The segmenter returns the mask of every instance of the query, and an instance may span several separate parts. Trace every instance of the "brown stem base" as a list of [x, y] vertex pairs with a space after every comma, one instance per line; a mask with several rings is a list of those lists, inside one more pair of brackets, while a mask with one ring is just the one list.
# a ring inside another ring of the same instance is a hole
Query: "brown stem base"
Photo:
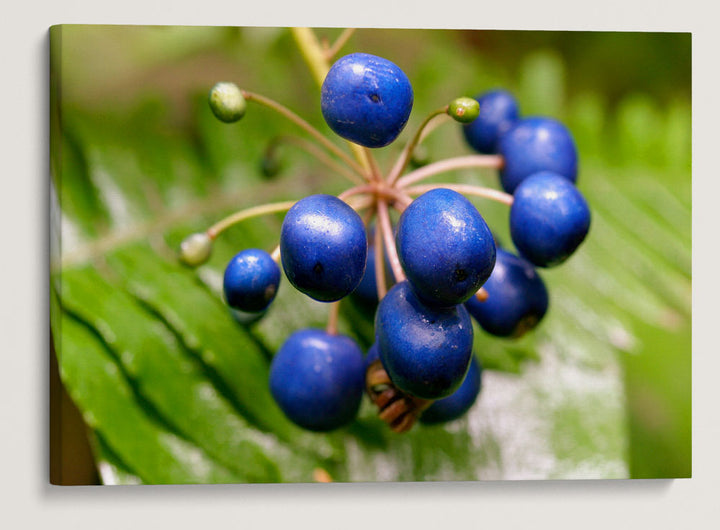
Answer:
[[425, 409], [431, 405], [433, 401], [420, 398], [406, 394], [395, 387], [378, 359], [368, 367], [366, 374], [366, 391], [370, 398], [379, 410], [378, 416], [396, 433], [401, 433], [409, 431]]

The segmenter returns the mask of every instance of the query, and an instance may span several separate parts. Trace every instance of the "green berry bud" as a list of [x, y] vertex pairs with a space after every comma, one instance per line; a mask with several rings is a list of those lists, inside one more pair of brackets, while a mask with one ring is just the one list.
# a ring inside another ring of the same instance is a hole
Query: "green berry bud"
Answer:
[[180, 260], [185, 264], [191, 267], [196, 267], [202, 265], [209, 259], [212, 249], [212, 239], [205, 233], [195, 233], [185, 238], [180, 245]]
[[233, 83], [229, 82], [219, 82], [210, 90], [209, 97], [209, 105], [214, 115], [221, 121], [227, 123], [231, 123], [239, 120], [244, 116], [246, 108], [246, 101], [239, 87]]
[[273, 155], [265, 155], [261, 160], [261, 171], [263, 175], [267, 178], [271, 178], [276, 176], [281, 170], [281, 164], [277, 157]]
[[479, 115], [480, 107], [478, 101], [469, 97], [459, 97], [452, 101], [449, 105], [447, 113], [455, 120], [461, 123], [469, 123], [475, 120]]

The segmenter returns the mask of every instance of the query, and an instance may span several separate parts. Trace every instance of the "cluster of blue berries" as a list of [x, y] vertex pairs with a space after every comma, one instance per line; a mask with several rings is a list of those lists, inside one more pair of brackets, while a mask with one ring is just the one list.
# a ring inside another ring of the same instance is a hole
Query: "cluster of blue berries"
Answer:
[[[287, 208], [277, 250], [271, 254], [261, 249], [244, 249], [228, 263], [224, 277], [224, 298], [232, 309], [259, 314], [267, 310], [279, 289], [282, 269], [291, 286], [319, 302], [338, 302], [352, 293], [376, 305], [374, 343], [365, 357], [355, 341], [334, 329], [302, 329], [291, 334], [272, 360], [269, 385], [276, 402], [292, 422], [312, 431], [327, 431], [346, 425], [356, 417], [364, 391], [378, 407], [380, 416], [396, 432], [406, 431], [418, 420], [430, 424], [454, 420], [469, 410], [480, 392], [482, 368], [473, 352], [473, 318], [492, 336], [517, 338], [536, 326], [548, 310], [548, 292], [535, 267], [553, 267], [565, 261], [583, 241], [591, 224], [588, 204], [574, 185], [577, 175], [577, 153], [571, 134], [559, 121], [541, 117], [521, 118], [514, 97], [498, 89], [473, 98], [458, 98], [441, 110], [461, 124], [469, 146], [496, 161], [505, 202], [510, 205], [510, 234], [517, 253], [498, 247], [485, 219], [460, 190], [449, 186], [431, 187], [412, 200], [411, 173], [400, 178], [421, 136], [419, 130], [390, 174], [383, 178], [371, 164], [364, 169], [365, 184], [337, 197], [319, 194], [303, 198]], [[387, 59], [356, 52], [339, 59], [329, 70], [321, 88], [321, 111], [326, 122], [337, 135], [366, 149], [390, 145], [406, 126], [413, 104], [413, 89], [404, 71]], [[230, 122], [240, 118], [251, 95], [222, 82], [211, 91], [210, 106], [221, 121]], [[206, 236], [195, 234], [185, 241], [181, 255], [185, 262], [195, 266], [207, 259], [214, 232], [210, 229]], [[347, 199], [354, 195], [364, 197], [370, 214], [364, 221]], [[392, 224], [387, 205], [401, 212]], [[375, 214], [379, 220], [373, 228], [365, 225]]]

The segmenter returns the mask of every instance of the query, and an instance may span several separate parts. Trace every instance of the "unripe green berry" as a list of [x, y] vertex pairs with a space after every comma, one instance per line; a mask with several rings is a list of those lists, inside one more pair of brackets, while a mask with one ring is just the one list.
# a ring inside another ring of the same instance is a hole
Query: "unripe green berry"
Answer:
[[260, 168], [262, 173], [264, 177], [269, 178], [277, 176], [280, 171], [282, 166], [278, 157], [273, 154], [271, 155], [266, 154], [261, 160]]
[[239, 87], [233, 83], [229, 82], [219, 82], [210, 90], [209, 97], [209, 105], [214, 115], [221, 121], [226, 123], [230, 123], [238, 121], [244, 116], [246, 108], [246, 101]]
[[480, 107], [478, 101], [469, 97], [459, 97], [452, 101], [449, 105], [447, 113], [456, 121], [463, 123], [469, 123], [475, 120], [479, 115]]
[[205, 233], [195, 233], [185, 238], [180, 245], [180, 260], [185, 264], [192, 267], [196, 267], [202, 265], [209, 259], [212, 249], [212, 239]]

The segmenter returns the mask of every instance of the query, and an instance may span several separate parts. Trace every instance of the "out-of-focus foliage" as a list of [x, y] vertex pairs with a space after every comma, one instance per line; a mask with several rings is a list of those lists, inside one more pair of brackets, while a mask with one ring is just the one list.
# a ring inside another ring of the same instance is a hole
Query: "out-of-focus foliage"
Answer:
[[[277, 99], [331, 135], [320, 116], [318, 92], [288, 32], [284, 29], [169, 27], [65, 26], [52, 28], [51, 110], [54, 246], [51, 299], [53, 332], [62, 379], [89, 427], [102, 479], [108, 483], [158, 483], [311, 481], [319, 468], [338, 480], [454, 480], [530, 478], [681, 477], [690, 475], [690, 328], [691, 324], [690, 35], [668, 34], [359, 30], [345, 49], [383, 55], [402, 67], [414, 85], [415, 103], [408, 130], [412, 131], [427, 113], [455, 97], [502, 86], [516, 93], [524, 114], [547, 114], [565, 121], [576, 136], [582, 163], [578, 184], [592, 206], [593, 222], [588, 240], [565, 266], [541, 272], [550, 290], [551, 308], [539, 330], [516, 342], [491, 338], [476, 329], [476, 353], [485, 367], [483, 393], [467, 418], [443, 427], [416, 426], [408, 435], [394, 436], [377, 418], [367, 402], [351, 427], [325, 436], [304, 432], [287, 421], [271, 399], [267, 384], [269, 361], [283, 340], [296, 328], [325, 325], [327, 307], [293, 291], [285, 280], [269, 313], [255, 324], [239, 325], [221, 302], [220, 283], [224, 265], [236, 251], [252, 245], [270, 250], [277, 244], [281, 215], [249, 221], [218, 238], [210, 263], [193, 272], [179, 265], [175, 251], [182, 238], [245, 206], [300, 197], [312, 192], [340, 193], [346, 183], [289, 145], [279, 149], [283, 172], [268, 180], [260, 170], [263, 151], [274, 136], [296, 132], [266, 109], [251, 106], [240, 123], [228, 126], [214, 119], [204, 99], [209, 88], [222, 79]], [[432, 159], [468, 153], [456, 124], [446, 124], [426, 139]], [[367, 347], [372, 336], [371, 316], [361, 307], [344, 302], [339, 326]], [[506, 207], [476, 201], [501, 243], [509, 245]], [[440, 178], [498, 186], [493, 173], [465, 170]], [[400, 148], [391, 146], [376, 153], [384, 168]], [[319, 31], [332, 41], [338, 30]]]

